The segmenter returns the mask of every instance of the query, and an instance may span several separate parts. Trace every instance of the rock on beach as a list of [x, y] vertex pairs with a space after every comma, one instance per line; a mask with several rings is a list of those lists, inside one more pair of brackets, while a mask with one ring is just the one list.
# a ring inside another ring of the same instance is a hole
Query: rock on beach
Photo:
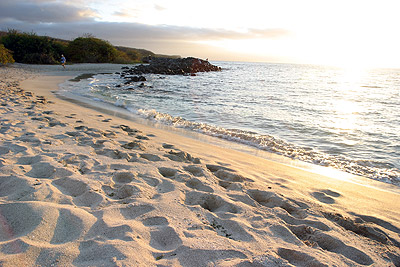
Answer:
[[201, 59], [192, 57], [185, 58], [180, 58], [176, 59], [170, 58], [154, 58], [150, 60], [150, 63], [145, 65], [143, 64], [136, 66], [130, 69], [122, 68], [124, 69], [121, 76], [134, 75], [139, 75], [152, 73], [152, 74], [175, 75], [190, 75], [194, 74], [198, 72], [221, 71], [221, 67], [213, 65], [206, 60]]

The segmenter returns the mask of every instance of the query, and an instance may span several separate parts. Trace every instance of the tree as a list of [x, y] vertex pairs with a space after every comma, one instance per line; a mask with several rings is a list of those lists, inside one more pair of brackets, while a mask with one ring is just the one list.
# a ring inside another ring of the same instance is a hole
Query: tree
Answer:
[[12, 52], [6, 48], [5, 48], [3, 44], [0, 44], [0, 64], [3, 64], [14, 63], [14, 60], [12, 56]]
[[74, 40], [70, 42], [67, 48], [67, 57], [70, 61], [80, 63], [105, 63], [114, 61], [118, 55], [117, 50], [109, 42], [93, 37], [79, 37]]

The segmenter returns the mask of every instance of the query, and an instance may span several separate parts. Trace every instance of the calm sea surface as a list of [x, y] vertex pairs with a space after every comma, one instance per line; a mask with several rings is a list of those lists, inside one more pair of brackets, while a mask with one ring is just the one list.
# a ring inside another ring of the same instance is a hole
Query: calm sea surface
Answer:
[[196, 76], [180, 76], [146, 75], [147, 80], [142, 88], [137, 84], [123, 85], [124, 80], [116, 74], [98, 74], [91, 78], [77, 82], [69, 81], [61, 85], [61, 89], [71, 93], [114, 104], [124, 108], [144, 118], [245, 144], [292, 158], [320, 165], [333, 167], [352, 173], [393, 184], [400, 185], [400, 69], [354, 70], [307, 65], [226, 62], [211, 62], [223, 68], [222, 72], [200, 73]]

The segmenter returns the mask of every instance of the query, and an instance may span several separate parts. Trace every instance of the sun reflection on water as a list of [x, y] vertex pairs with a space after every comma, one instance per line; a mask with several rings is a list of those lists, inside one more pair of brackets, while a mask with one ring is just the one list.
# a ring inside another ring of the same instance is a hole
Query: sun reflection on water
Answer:
[[366, 68], [357, 67], [351, 66], [353, 67], [343, 68], [337, 79], [337, 83], [339, 84], [340, 91], [336, 92], [336, 96], [331, 99], [332, 110], [331, 127], [334, 128], [336, 133], [353, 133], [357, 128], [357, 121], [361, 119], [361, 114], [365, 109], [358, 102], [359, 97], [362, 97], [364, 89], [361, 85], [368, 72]]
[[350, 132], [354, 131], [357, 127], [357, 121], [359, 118], [358, 112], [361, 110], [358, 104], [354, 102], [346, 100], [340, 100], [333, 103], [335, 110], [335, 116], [332, 121], [332, 127], [336, 129], [337, 133]]

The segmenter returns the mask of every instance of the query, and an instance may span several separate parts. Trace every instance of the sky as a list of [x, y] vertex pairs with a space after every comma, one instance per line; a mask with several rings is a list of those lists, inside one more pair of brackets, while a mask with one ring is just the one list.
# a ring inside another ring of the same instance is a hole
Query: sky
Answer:
[[0, 30], [14, 29], [70, 40], [89, 34], [108, 41], [114, 45], [148, 49], [159, 54], [193, 56], [213, 60], [272, 62], [331, 65], [356, 68], [365, 67], [391, 67], [400, 68], [400, 37], [398, 29], [400, 25], [400, 1], [396, 0], [270, 0], [250, 0], [244, 1], [218, 0], [185, 1], [179, 0], [0, 0]]

